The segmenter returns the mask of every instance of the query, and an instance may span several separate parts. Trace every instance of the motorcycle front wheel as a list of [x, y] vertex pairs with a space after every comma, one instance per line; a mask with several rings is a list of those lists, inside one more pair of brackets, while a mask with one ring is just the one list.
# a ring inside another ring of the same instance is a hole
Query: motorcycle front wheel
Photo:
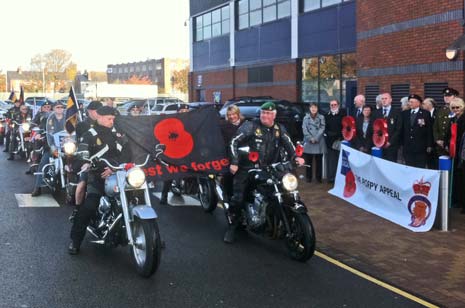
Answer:
[[291, 258], [301, 262], [305, 262], [313, 256], [315, 249], [316, 238], [313, 225], [309, 217], [306, 213], [296, 213], [292, 212], [289, 216], [289, 222], [290, 228], [292, 233], [290, 237], [286, 239], [286, 245], [290, 254]]
[[155, 219], [147, 220], [142, 220], [136, 217], [135, 217], [132, 226], [132, 232], [134, 243], [130, 248], [133, 261], [139, 274], [144, 277], [149, 277], [155, 273], [160, 263], [161, 255], [161, 243], [157, 221]]
[[218, 201], [215, 191], [214, 183], [208, 179], [199, 179], [199, 192], [198, 194], [199, 200], [204, 211], [208, 213], [212, 212], [216, 209]]

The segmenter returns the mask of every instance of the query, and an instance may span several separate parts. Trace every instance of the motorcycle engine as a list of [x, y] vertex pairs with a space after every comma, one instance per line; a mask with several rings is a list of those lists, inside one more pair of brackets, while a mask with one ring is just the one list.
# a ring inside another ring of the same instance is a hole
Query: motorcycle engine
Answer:
[[253, 193], [255, 197], [252, 203], [248, 203], [246, 207], [247, 215], [247, 222], [250, 228], [255, 229], [261, 227], [266, 221], [266, 212], [267, 202], [262, 194], [255, 190]]

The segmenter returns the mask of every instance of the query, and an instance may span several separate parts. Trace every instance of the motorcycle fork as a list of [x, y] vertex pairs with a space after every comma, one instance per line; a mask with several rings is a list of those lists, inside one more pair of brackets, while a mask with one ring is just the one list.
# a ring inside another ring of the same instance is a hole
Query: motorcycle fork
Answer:
[[276, 184], [274, 184], [275, 192], [275, 194], [274, 194], [278, 201], [277, 206], [279, 213], [282, 218], [286, 231], [288, 237], [291, 233], [291, 231], [289, 223], [285, 214], [285, 212], [283, 206], [283, 201], [282, 194], [279, 190]]
[[124, 171], [117, 171], [117, 183], [120, 193], [121, 206], [123, 214], [125, 227], [126, 227], [126, 230], [128, 242], [129, 245], [134, 245], [134, 242], [130, 225], [130, 218], [129, 214], [128, 203], [124, 187], [125, 186], [125, 182], [126, 172]]

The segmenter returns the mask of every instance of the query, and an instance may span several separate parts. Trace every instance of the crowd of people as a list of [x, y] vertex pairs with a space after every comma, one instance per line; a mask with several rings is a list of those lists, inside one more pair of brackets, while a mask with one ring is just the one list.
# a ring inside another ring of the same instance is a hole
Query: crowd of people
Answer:
[[[373, 147], [373, 124], [376, 119], [385, 119], [387, 124], [388, 140], [382, 148], [382, 158], [393, 162], [405, 164], [409, 166], [421, 168], [438, 169], [438, 158], [442, 155], [450, 155], [451, 138], [457, 149], [453, 167], [453, 206], [462, 208], [461, 212], [465, 214], [465, 190], [460, 188], [464, 182], [465, 166], [463, 162], [465, 155], [463, 138], [465, 130], [464, 102], [457, 90], [449, 87], [443, 90], [444, 103], [440, 105], [432, 98], [423, 99], [419, 95], [413, 94], [401, 99], [400, 108], [392, 106], [392, 97], [390, 93], [383, 93], [377, 96], [375, 107], [367, 105], [365, 97], [361, 95], [355, 96], [353, 112], [349, 113], [355, 120], [356, 134], [350, 142], [351, 146], [360, 151], [370, 154]], [[307, 168], [306, 178], [308, 182], [312, 181], [314, 172], [317, 181], [321, 182], [322, 174], [322, 156], [326, 156], [328, 183], [334, 183], [341, 142], [343, 141], [342, 130], [342, 118], [348, 114], [340, 106], [338, 100], [331, 100], [330, 105], [330, 111], [324, 115], [318, 113], [318, 104], [310, 104], [308, 113], [304, 118], [302, 127], [304, 139], [304, 153], [307, 165], [314, 165], [316, 168]], [[451, 128], [455, 122], [457, 126], [457, 134], [451, 134]]]

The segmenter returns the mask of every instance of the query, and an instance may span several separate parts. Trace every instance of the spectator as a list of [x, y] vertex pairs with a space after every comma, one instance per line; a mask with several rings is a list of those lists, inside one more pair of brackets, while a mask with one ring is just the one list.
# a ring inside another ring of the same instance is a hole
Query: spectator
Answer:
[[415, 94], [411, 94], [409, 97], [409, 103], [411, 107], [411, 110], [402, 111], [402, 120], [403, 154], [406, 164], [413, 167], [425, 168], [427, 159], [427, 154], [432, 150], [433, 138], [432, 134], [431, 115], [426, 111], [419, 108], [422, 101], [421, 97]]
[[465, 213], [465, 198], [464, 181], [465, 167], [461, 158], [465, 153], [459, 153], [463, 146], [463, 136], [465, 132], [465, 115], [464, 117], [465, 105], [464, 100], [458, 97], [454, 97], [450, 102], [449, 106], [453, 116], [450, 120], [449, 128], [446, 135], [447, 147], [450, 145], [450, 137], [451, 127], [453, 123], [457, 123], [457, 132], [455, 141], [456, 147], [456, 159], [454, 159], [452, 190], [452, 206], [461, 208], [461, 213]]
[[458, 91], [452, 88], [445, 88], [443, 91], [444, 102], [444, 106], [438, 110], [437, 114], [436, 119], [433, 125], [433, 134], [434, 142], [436, 145], [436, 151], [438, 156], [444, 155], [448, 155], [445, 145], [446, 145], [444, 141], [448, 130], [450, 126], [450, 111], [449, 104], [451, 100], [459, 95]]
[[141, 115], [142, 110], [142, 106], [141, 106], [137, 104], [132, 104], [128, 109], [128, 114], [132, 116], [137, 116]]
[[[435, 102], [433, 98], [425, 98], [422, 103], [422, 109], [423, 109], [429, 112], [431, 116], [431, 121], [434, 128], [434, 122], [436, 118], [438, 110], [434, 108], [435, 104]], [[427, 167], [430, 169], [438, 170], [438, 161], [437, 150], [434, 143], [433, 144], [433, 149], [429, 154], [428, 152], [427, 163]]]
[[353, 143], [354, 148], [358, 150], [369, 154], [373, 145], [372, 137], [373, 135], [373, 125], [372, 110], [371, 106], [363, 106], [363, 112], [362, 117], [358, 117], [356, 120], [356, 134], [355, 139]]
[[357, 95], [354, 99], [354, 104], [355, 108], [354, 112], [351, 114], [356, 120], [358, 117], [362, 117], [363, 108], [365, 105], [365, 96], [360, 94], [361, 95]]
[[318, 182], [321, 183], [322, 175], [322, 157], [325, 152], [326, 154], [326, 146], [324, 138], [325, 124], [325, 117], [318, 113], [318, 105], [315, 103], [311, 103], [309, 109], [310, 113], [304, 117], [302, 127], [304, 140], [304, 158], [307, 164], [306, 175], [307, 182], [311, 182], [313, 175], [312, 165], [315, 158], [315, 176]]
[[341, 143], [343, 138], [342, 137], [342, 119], [345, 115], [344, 111], [340, 109], [340, 105], [339, 101], [334, 99], [330, 101], [330, 111], [326, 114], [325, 119], [325, 132], [324, 134], [327, 147], [327, 157], [328, 183], [334, 183], [337, 167]]
[[376, 109], [378, 110], [382, 108], [382, 102], [381, 97], [382, 99], [382, 94], [377, 95], [379, 96], [376, 96], [375, 102], [376, 100]]
[[401, 111], [408, 110], [410, 110], [409, 99], [408, 101], [408, 96], [401, 98], [400, 103], [401, 101]]
[[375, 111], [375, 119], [383, 118], [386, 120], [388, 128], [388, 141], [385, 145], [382, 150], [382, 158], [393, 162], [397, 162], [398, 156], [398, 150], [400, 143], [400, 138], [402, 126], [401, 117], [400, 111], [392, 106], [392, 96], [388, 93], [381, 94], [382, 108]]

